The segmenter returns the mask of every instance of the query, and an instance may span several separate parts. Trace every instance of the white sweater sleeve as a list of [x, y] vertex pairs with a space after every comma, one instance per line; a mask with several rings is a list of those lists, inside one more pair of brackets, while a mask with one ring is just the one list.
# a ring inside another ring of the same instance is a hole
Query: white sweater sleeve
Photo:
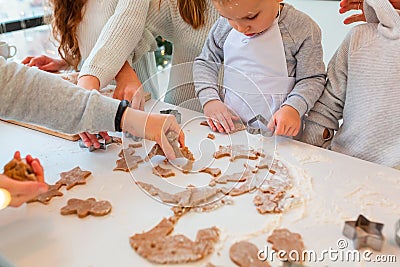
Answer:
[[119, 0], [114, 13], [110, 18], [104, 28], [95, 46], [81, 68], [80, 76], [89, 75], [97, 77], [100, 81], [100, 87], [106, 86], [114, 78], [130, 55], [132, 51], [138, 43], [142, 35], [145, 26], [150, 0]]

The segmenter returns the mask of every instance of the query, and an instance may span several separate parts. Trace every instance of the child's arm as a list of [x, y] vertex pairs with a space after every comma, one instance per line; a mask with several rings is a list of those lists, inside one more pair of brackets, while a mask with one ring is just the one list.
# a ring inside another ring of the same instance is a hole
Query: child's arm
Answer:
[[347, 84], [348, 62], [348, 58], [351, 35], [351, 33], [349, 33], [330, 61], [328, 67], [328, 80], [325, 88], [321, 96], [314, 106], [305, 120], [305, 128], [302, 136], [301, 141], [318, 146], [328, 147], [334, 134], [334, 130], [339, 130], [339, 120], [342, 119], [343, 111], [345, 100]]
[[196, 96], [199, 97], [200, 102], [203, 107], [205, 115], [208, 119], [209, 126], [215, 131], [224, 132], [228, 133], [232, 130], [234, 130], [234, 125], [232, 119], [238, 119], [232, 115], [228, 108], [221, 100], [219, 94], [219, 86], [218, 84], [220, 71], [223, 60], [224, 51], [223, 50], [224, 43], [229, 33], [232, 29], [226, 19], [220, 18], [213, 26], [200, 54], [195, 60], [193, 70], [193, 74], [196, 93]]
[[[291, 22], [290, 31], [291, 35], [296, 46], [296, 51], [292, 51], [296, 60], [295, 74], [295, 85], [293, 89], [289, 94], [286, 100], [282, 105], [280, 110], [274, 115], [271, 123], [276, 125], [275, 133], [278, 135], [287, 135], [292, 136], [297, 134], [300, 128], [301, 123], [301, 118], [312, 108], [324, 89], [326, 78], [325, 66], [323, 60], [323, 52], [321, 40], [321, 33], [320, 29], [316, 23], [306, 16], [298, 16]], [[298, 114], [294, 112], [296, 110]]]

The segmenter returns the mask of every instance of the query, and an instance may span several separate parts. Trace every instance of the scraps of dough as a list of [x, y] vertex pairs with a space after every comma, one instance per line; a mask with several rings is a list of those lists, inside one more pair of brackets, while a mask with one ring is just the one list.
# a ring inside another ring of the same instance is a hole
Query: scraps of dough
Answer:
[[194, 262], [198, 261], [211, 254], [214, 250], [215, 243], [219, 241], [219, 230], [215, 227], [203, 229], [198, 231], [195, 242], [183, 235], [170, 235], [174, 228], [174, 222], [164, 218], [159, 224], [147, 232], [133, 235], [130, 239], [130, 243], [132, 247], [139, 255], [153, 263], [162, 264], [173, 264]]
[[220, 189], [216, 188], [208, 188], [210, 187], [204, 188], [187, 188], [186, 190], [173, 194], [167, 193], [156, 187], [151, 184], [146, 183], [138, 181], [136, 183], [143, 189], [148, 192], [152, 196], [159, 196], [160, 200], [166, 203], [173, 204], [182, 207], [193, 207], [208, 204], [213, 201], [217, 198], [222, 196]]
[[24, 181], [37, 181], [37, 179], [33, 171], [32, 167], [28, 164], [27, 163], [25, 159], [18, 160], [14, 158], [4, 166], [4, 172], [3, 174], [15, 180]]
[[167, 178], [170, 177], [175, 176], [175, 174], [171, 169], [160, 167], [162, 166], [158, 165], [157, 166], [152, 168], [152, 173], [163, 178]]
[[85, 200], [78, 199], [74, 198], [68, 200], [67, 205], [61, 208], [61, 214], [64, 215], [77, 214], [79, 218], [83, 218], [89, 215], [90, 214], [96, 216], [103, 216], [107, 214], [111, 211], [112, 207], [110, 202], [108, 201], [98, 201], [97, 202], [95, 198], [89, 198]]
[[207, 173], [214, 177], [219, 177], [217, 176], [221, 175], [221, 169], [217, 168], [208, 168], [210, 167], [202, 169], [199, 172]]
[[264, 154], [249, 147], [244, 145], [233, 145], [223, 146], [219, 145], [219, 150], [214, 153], [214, 158], [219, 159], [223, 157], [230, 157], [230, 161], [234, 161], [237, 159], [244, 159], [255, 160], [259, 158], [264, 156]]

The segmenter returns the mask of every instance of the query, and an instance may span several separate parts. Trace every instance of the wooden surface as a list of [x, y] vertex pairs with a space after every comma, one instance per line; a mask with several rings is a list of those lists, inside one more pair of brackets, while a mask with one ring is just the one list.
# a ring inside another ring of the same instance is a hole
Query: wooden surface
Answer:
[[0, 119], [3, 121], [34, 130], [47, 134], [51, 135], [68, 140], [72, 141], [76, 141], [80, 139], [79, 135], [77, 134], [67, 134], [59, 132], [49, 129], [45, 127], [40, 126], [27, 123], [20, 122], [11, 120], [4, 120]]

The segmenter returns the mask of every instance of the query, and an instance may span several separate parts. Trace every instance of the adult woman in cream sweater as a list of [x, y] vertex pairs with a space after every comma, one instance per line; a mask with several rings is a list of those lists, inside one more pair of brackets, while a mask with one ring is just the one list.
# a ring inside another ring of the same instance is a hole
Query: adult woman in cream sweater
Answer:
[[145, 25], [137, 22], [135, 10], [126, 10], [126, 14], [129, 18], [124, 17], [107, 24], [94, 48], [82, 67], [78, 84], [86, 88], [100, 88], [111, 81], [124, 63], [124, 58], [134, 49], [134, 61], [138, 60], [144, 54], [156, 46], [155, 37], [160, 36], [172, 42], [174, 46], [173, 58], [168, 91], [165, 97], [165, 101], [173, 104], [200, 111], [201, 107], [199, 102], [195, 95], [192, 72], [192, 62], [200, 53], [205, 40], [211, 27], [219, 16], [217, 11], [213, 8], [211, 0], [150, 0], [150, 4]]
[[[124, 1], [112, 0], [108, 1], [96, 0], [82, 0], [74, 1], [50, 0], [49, 2], [53, 11], [52, 20], [52, 24], [53, 34], [56, 40], [60, 43], [59, 50], [62, 59], [55, 59], [43, 55], [38, 57], [29, 57], [24, 59], [22, 63], [32, 66], [36, 66], [43, 70], [52, 72], [70, 68], [78, 70], [89, 55], [102, 33], [102, 29], [109, 24], [113, 24], [115, 20], [120, 21], [130, 20], [131, 14], [127, 14], [128, 10], [135, 13], [135, 20], [138, 26], [144, 25], [150, 0], [134, 1]], [[114, 98], [132, 100], [132, 107], [142, 109], [144, 104], [142, 90], [139, 89], [141, 85], [137, 78], [141, 80], [146, 80], [157, 72], [153, 52], [145, 53], [137, 63], [133, 65], [134, 71], [130, 65], [132, 64], [132, 54], [133, 49], [131, 49], [124, 59], [124, 63], [117, 72], [111, 79], [116, 79], [117, 87], [114, 94]], [[158, 91], [158, 84], [152, 80], [144, 90], [150, 91], [155, 97]]]
[[[53, 37], [59, 42], [59, 53], [62, 58], [61, 60], [50, 58], [46, 56], [34, 57], [28, 57], [21, 62], [30, 66], [36, 66], [45, 71], [57, 71], [71, 67], [76, 70], [79, 70], [81, 65], [86, 59], [95, 45], [99, 37], [106, 34], [102, 29], [119, 25], [129, 24], [133, 18], [135, 27], [123, 29], [124, 33], [128, 35], [134, 35], [137, 31], [137, 27], [142, 30], [136, 35], [140, 36], [145, 23], [148, 11], [150, 0], [112, 0], [108, 1], [96, 0], [80, 0], [74, 1], [50, 0], [49, 2], [53, 11], [52, 20]], [[132, 53], [134, 46], [122, 57], [124, 58], [119, 57], [123, 62], [114, 75], [110, 78], [109, 82], [100, 87], [86, 87], [84, 88], [98, 90], [107, 85], [115, 78], [117, 86], [114, 92], [113, 97], [120, 100], [125, 99], [131, 101], [133, 108], [143, 110], [145, 101], [144, 99], [143, 88], [139, 80], [148, 80], [156, 71], [155, 62], [153, 53], [144, 53], [140, 60], [136, 60], [132, 70]], [[87, 133], [81, 133], [80, 135], [86, 146], [93, 146], [97, 149], [100, 145], [95, 135]], [[146, 90], [151, 92], [154, 97], [158, 96], [158, 85], [154, 79], [144, 85]], [[110, 138], [106, 132], [99, 132], [106, 141]], [[114, 64], [112, 60], [108, 60], [106, 64]], [[155, 50], [155, 46], [147, 50]], [[119, 54], [116, 49], [113, 54]]]

